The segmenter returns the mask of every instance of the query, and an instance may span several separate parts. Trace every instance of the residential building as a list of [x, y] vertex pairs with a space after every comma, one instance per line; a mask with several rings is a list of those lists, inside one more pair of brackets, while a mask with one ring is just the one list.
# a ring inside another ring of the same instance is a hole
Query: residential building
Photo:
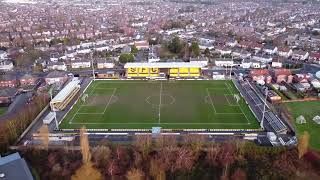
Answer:
[[111, 61], [106, 59], [98, 59], [97, 62], [97, 68], [99, 69], [103, 69], [114, 68], [115, 64]]
[[254, 69], [256, 70], [251, 70], [250, 72], [250, 76], [252, 79], [252, 80], [257, 82], [259, 81], [263, 81], [268, 84], [271, 83], [272, 78], [268, 70], [266, 69]]
[[50, 60], [46, 66], [46, 70], [54, 70], [63, 71], [67, 71], [67, 67], [65, 63], [63, 62], [50, 62]]
[[7, 60], [2, 60], [4, 61], [0, 61], [0, 71], [9, 71], [13, 70], [14, 66], [12, 62], [13, 61]]
[[11, 154], [7, 156], [1, 157], [0, 158], [0, 172], [2, 175], [1, 179], [8, 180], [32, 180], [34, 179], [26, 162], [23, 157], [22, 159], [20, 155], [17, 151], [17, 153]]
[[11, 104], [12, 101], [14, 97], [18, 94], [18, 90], [15, 88], [9, 87], [7, 88], [1, 88], [0, 91], [0, 105], [7, 105]]
[[274, 69], [272, 72], [273, 79], [276, 83], [280, 84], [278, 83], [284, 82], [288, 83], [292, 83], [293, 77], [290, 70], [288, 69]]
[[215, 60], [215, 65], [221, 67], [227, 67], [234, 66], [234, 64], [233, 59], [229, 58], [218, 58], [216, 59]]
[[45, 78], [45, 80], [46, 84], [51, 85], [51, 84], [55, 84], [56, 83], [61, 85], [65, 83], [68, 79], [67, 73], [62, 71], [52, 71], [54, 72], [50, 72]]
[[309, 55], [309, 53], [301, 50], [296, 50], [298, 51], [293, 51], [292, 56], [293, 59], [298, 60], [304, 60], [308, 59]]
[[138, 50], [147, 49], [149, 49], [149, 45], [148, 41], [135, 41], [134, 44]]
[[293, 52], [292, 49], [284, 47], [282, 47], [278, 49], [277, 52], [278, 55], [283, 57], [287, 57], [286, 58], [292, 55]]
[[18, 83], [16, 75], [7, 74], [5, 75], [0, 75], [0, 87], [17, 87]]
[[89, 60], [83, 59], [79, 59], [71, 62], [71, 68], [75, 69], [90, 68], [91, 66], [91, 61]]
[[36, 85], [37, 81], [38, 83], [39, 78], [33, 75], [29, 74], [24, 74], [23, 76], [19, 78], [20, 84], [22, 86], [29, 86], [29, 85], [31, 86]]

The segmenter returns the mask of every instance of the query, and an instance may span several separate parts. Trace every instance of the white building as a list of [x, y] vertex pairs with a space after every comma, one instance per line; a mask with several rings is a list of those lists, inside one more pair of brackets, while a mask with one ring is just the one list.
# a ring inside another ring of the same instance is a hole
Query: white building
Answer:
[[67, 67], [65, 63], [63, 62], [48, 62], [48, 63], [45, 70], [54, 70], [63, 71], [67, 71]]
[[99, 69], [103, 69], [114, 68], [115, 64], [111, 61], [109, 61], [105, 59], [101, 59], [97, 60], [97, 68]]
[[14, 67], [13, 63], [11, 62], [13, 61], [7, 60], [3, 60], [5, 61], [0, 61], [0, 70], [5, 71], [11, 71]]
[[6, 52], [2, 50], [0, 50], [0, 60], [4, 60], [8, 58], [7, 56], [7, 52]]
[[75, 69], [84, 68], [90, 68], [91, 66], [91, 61], [87, 60], [74, 60], [76, 61], [72, 61], [71, 64], [71, 68]]
[[219, 59], [215, 59], [215, 65], [221, 67], [227, 67], [234, 66], [234, 62], [233, 59], [229, 58], [217, 58]]

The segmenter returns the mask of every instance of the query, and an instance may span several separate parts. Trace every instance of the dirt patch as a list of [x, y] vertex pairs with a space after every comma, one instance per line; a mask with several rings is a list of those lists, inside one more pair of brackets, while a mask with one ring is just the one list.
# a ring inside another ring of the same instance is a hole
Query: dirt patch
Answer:
[[112, 103], [112, 102], [114, 98], [111, 96], [89, 96], [84, 105], [87, 106], [103, 106], [107, 105], [110, 100], [110, 103]]

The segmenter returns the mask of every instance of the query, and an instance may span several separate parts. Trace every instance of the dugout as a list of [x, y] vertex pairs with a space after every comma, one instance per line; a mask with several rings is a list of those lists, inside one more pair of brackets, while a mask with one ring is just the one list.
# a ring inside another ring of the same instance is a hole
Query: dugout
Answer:
[[152, 63], [126, 63], [124, 67], [126, 70], [126, 76], [129, 78], [150, 78], [163, 77], [184, 78], [196, 78], [200, 77], [201, 73], [201, 68], [204, 67], [204, 64], [199, 62], [156, 62]]

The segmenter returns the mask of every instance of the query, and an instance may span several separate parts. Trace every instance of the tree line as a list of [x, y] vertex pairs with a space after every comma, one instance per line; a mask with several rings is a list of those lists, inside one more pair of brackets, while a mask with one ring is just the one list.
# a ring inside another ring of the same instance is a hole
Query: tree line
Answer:
[[207, 142], [205, 137], [200, 135], [184, 135], [181, 141], [177, 141], [176, 136], [160, 136], [153, 138], [148, 135], [142, 135], [136, 136], [134, 142], [130, 144], [119, 144], [110, 142], [103, 140], [96, 146], [90, 148], [88, 137], [85, 128], [80, 129], [80, 151], [76, 150], [68, 150], [68, 148], [57, 150], [35, 149], [29, 149], [21, 152], [33, 168], [34, 175], [43, 179], [90, 179], [95, 180], [106, 179], [119, 180], [123, 179], [134, 180], [154, 179], [155, 180], [177, 180], [199, 179], [203, 180], [210, 179], [230, 179], [234, 180], [255, 179], [319, 179], [320, 175], [320, 157], [312, 154], [308, 151], [308, 136], [304, 137], [303, 143], [297, 148], [293, 147], [289, 148], [285, 147], [262, 147], [246, 141], [236, 140], [236, 139], [220, 143], [214, 142]]

